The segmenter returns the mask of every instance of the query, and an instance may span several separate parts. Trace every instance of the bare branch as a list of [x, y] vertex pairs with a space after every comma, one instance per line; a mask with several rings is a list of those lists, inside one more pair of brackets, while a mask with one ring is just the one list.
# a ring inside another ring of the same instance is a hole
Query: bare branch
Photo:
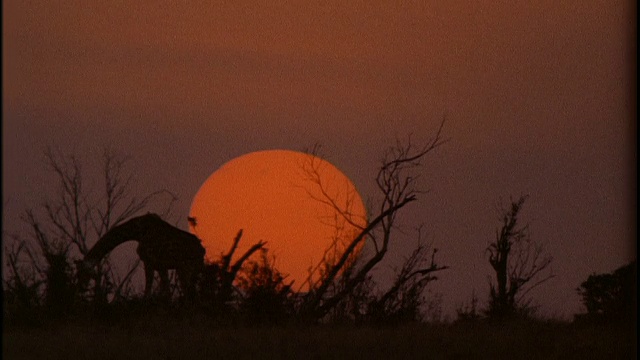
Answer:
[[230, 274], [232, 278], [233, 280], [242, 266], [245, 261], [255, 252], [260, 249], [264, 248], [264, 246], [267, 243], [263, 241], [259, 241], [259, 242], [255, 244], [242, 256], [238, 259], [231, 269]]
[[[441, 137], [444, 120], [440, 126], [434, 138], [422, 147], [416, 150], [410, 140], [403, 144], [399, 141], [387, 151], [375, 178], [376, 184], [382, 196], [378, 209], [378, 214], [364, 227], [358, 226], [359, 234], [349, 242], [344, 251], [335, 264], [330, 264], [318, 285], [311, 289], [304, 302], [304, 311], [316, 318], [324, 315], [356, 287], [364, 281], [369, 273], [385, 256], [388, 249], [397, 212], [409, 203], [416, 200], [421, 191], [415, 187], [417, 176], [411, 172], [419, 166], [426, 155], [445, 142]], [[372, 240], [376, 252], [369, 259], [363, 259], [362, 264], [358, 269], [349, 268], [349, 272], [344, 274], [342, 287], [335, 293], [327, 298], [328, 291], [333, 285], [337, 277], [341, 272], [345, 272], [349, 259], [353, 257], [355, 252], [368, 237]], [[320, 178], [317, 164], [313, 164], [305, 169], [309, 177], [319, 188], [321, 197], [311, 197], [334, 210], [349, 222], [352, 218], [352, 214], [344, 210], [327, 191]], [[426, 278], [430, 273], [441, 269], [434, 264], [434, 267], [417, 270], [411, 273], [403, 274], [399, 286], [413, 277], [420, 275]], [[376, 238], [375, 230], [380, 230], [381, 238]]]
[[[76, 255], [86, 255], [90, 246], [112, 227], [142, 211], [153, 202], [169, 196], [168, 212], [177, 197], [166, 190], [152, 192], [140, 198], [131, 195], [133, 183], [133, 175], [125, 167], [128, 158], [116, 155], [113, 151], [105, 149], [102, 155], [103, 164], [101, 178], [102, 188], [91, 191], [85, 184], [81, 163], [75, 155], [62, 155], [49, 148], [44, 151], [45, 161], [58, 185], [58, 191], [54, 199], [45, 201], [42, 207], [43, 216], [41, 221], [34, 210], [27, 210], [22, 219], [30, 226], [31, 236], [42, 252], [45, 260], [53, 255], [66, 255], [70, 249], [77, 250]], [[99, 267], [98, 278], [96, 278], [96, 292], [107, 293], [97, 288], [103, 285], [111, 286], [115, 278], [107, 257]], [[120, 284], [115, 289], [122, 289], [125, 284]], [[129, 281], [126, 276], [122, 281]], [[32, 260], [37, 263], [35, 255]]]
[[238, 246], [243, 233], [243, 229], [240, 229], [235, 237], [231, 248], [227, 254], [222, 257], [221, 263], [221, 267], [222, 271], [227, 271], [229, 268], [231, 261], [232, 257]]

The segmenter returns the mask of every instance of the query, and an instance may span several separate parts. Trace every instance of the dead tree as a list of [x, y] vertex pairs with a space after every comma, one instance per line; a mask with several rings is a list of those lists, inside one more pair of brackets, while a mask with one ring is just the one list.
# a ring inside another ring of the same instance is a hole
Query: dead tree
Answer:
[[[308, 176], [320, 189], [321, 197], [317, 199], [334, 209], [340, 218], [359, 229], [359, 233], [349, 241], [339, 255], [326, 266], [320, 280], [311, 286], [309, 291], [302, 301], [301, 312], [302, 317], [313, 320], [322, 318], [358, 286], [364, 282], [370, 272], [386, 256], [392, 237], [392, 231], [399, 211], [409, 204], [417, 200], [417, 195], [422, 192], [416, 188], [417, 175], [414, 173], [428, 154], [444, 143], [441, 134], [444, 123], [443, 120], [436, 134], [425, 146], [417, 148], [409, 141], [403, 143], [399, 141], [386, 152], [375, 179], [376, 183], [381, 195], [381, 200], [374, 215], [365, 226], [360, 225], [354, 218], [348, 207], [340, 205], [325, 191], [320, 179], [317, 164], [312, 162], [305, 169]], [[445, 269], [434, 262], [428, 268], [418, 269], [407, 275], [407, 279], [417, 276], [426, 277], [431, 273]], [[370, 241], [374, 250], [373, 254], [367, 258], [358, 256], [355, 263], [355, 258], [365, 241]], [[339, 287], [335, 286], [337, 279], [343, 284]]]
[[[46, 200], [41, 209], [30, 209], [21, 217], [31, 230], [30, 235], [20, 237], [22, 241], [34, 244], [41, 252], [42, 257], [32, 257], [33, 266], [39, 269], [42, 277], [46, 278], [46, 271], [57, 264], [65, 269], [66, 265], [59, 263], [63, 258], [70, 266], [72, 257], [84, 256], [95, 242], [110, 229], [151, 205], [168, 201], [165, 211], [169, 211], [176, 197], [167, 190], [158, 190], [137, 198], [132, 194], [134, 182], [133, 174], [126, 169], [127, 158], [116, 155], [113, 151], [104, 149], [102, 161], [102, 189], [88, 188], [85, 182], [86, 177], [79, 159], [73, 155], [62, 155], [48, 148], [45, 152], [46, 161], [58, 184], [58, 190], [54, 197]], [[102, 263], [96, 276], [93, 298], [104, 303], [108, 298], [116, 298], [130, 290], [130, 280], [133, 268], [124, 278], [120, 279], [106, 258]]]
[[489, 261], [495, 273], [495, 282], [490, 282], [490, 300], [487, 315], [492, 318], [502, 318], [514, 315], [519, 311], [524, 312], [530, 310], [530, 304], [524, 297], [534, 288], [554, 277], [551, 273], [547, 273], [552, 260], [550, 256], [544, 254], [543, 246], [530, 239], [528, 225], [518, 227], [518, 217], [524, 203], [528, 196], [521, 196], [517, 201], [512, 200], [509, 208], [503, 211], [501, 220], [502, 226], [496, 233], [496, 240], [487, 247], [486, 251], [489, 256]]

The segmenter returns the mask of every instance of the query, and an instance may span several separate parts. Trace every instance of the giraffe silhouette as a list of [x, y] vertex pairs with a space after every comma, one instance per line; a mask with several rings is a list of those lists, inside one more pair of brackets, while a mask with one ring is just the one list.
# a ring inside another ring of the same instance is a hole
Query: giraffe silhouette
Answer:
[[169, 283], [168, 270], [175, 270], [182, 289], [186, 296], [191, 297], [195, 296], [195, 278], [204, 266], [204, 260], [205, 250], [200, 241], [195, 235], [179, 229], [162, 220], [157, 214], [150, 213], [133, 218], [122, 224], [114, 227], [101, 237], [97, 243], [88, 251], [83, 260], [78, 263], [78, 277], [81, 282], [87, 284], [90, 275], [95, 275], [97, 266], [102, 259], [115, 248], [126, 241], [138, 241], [137, 252], [144, 266], [145, 278], [145, 286], [144, 297], [147, 298], [151, 295], [155, 271], [160, 275], [160, 289], [164, 296], [169, 296]]

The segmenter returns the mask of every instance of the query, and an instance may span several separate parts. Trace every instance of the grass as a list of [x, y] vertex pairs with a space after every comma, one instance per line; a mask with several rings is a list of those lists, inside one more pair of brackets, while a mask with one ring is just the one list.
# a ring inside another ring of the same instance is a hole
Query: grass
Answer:
[[420, 359], [636, 359], [637, 343], [634, 331], [612, 326], [579, 326], [557, 323], [522, 323], [499, 325], [480, 323], [429, 325], [417, 324], [394, 327], [314, 326], [223, 326], [190, 319], [156, 319], [147, 320], [138, 319], [132, 322], [107, 325], [82, 322], [60, 323], [37, 327], [5, 327], [3, 333], [3, 358], [10, 359], [190, 359]]

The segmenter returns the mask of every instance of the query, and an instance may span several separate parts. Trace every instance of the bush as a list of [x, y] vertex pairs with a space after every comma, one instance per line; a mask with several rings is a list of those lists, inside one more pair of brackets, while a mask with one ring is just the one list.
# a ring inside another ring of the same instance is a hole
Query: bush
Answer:
[[577, 314], [576, 320], [584, 321], [607, 322], [635, 322], [637, 314], [637, 266], [636, 259], [630, 263], [617, 269], [613, 273], [599, 274], [593, 274], [577, 288], [577, 292], [581, 295], [583, 303], [587, 310], [587, 314]]

